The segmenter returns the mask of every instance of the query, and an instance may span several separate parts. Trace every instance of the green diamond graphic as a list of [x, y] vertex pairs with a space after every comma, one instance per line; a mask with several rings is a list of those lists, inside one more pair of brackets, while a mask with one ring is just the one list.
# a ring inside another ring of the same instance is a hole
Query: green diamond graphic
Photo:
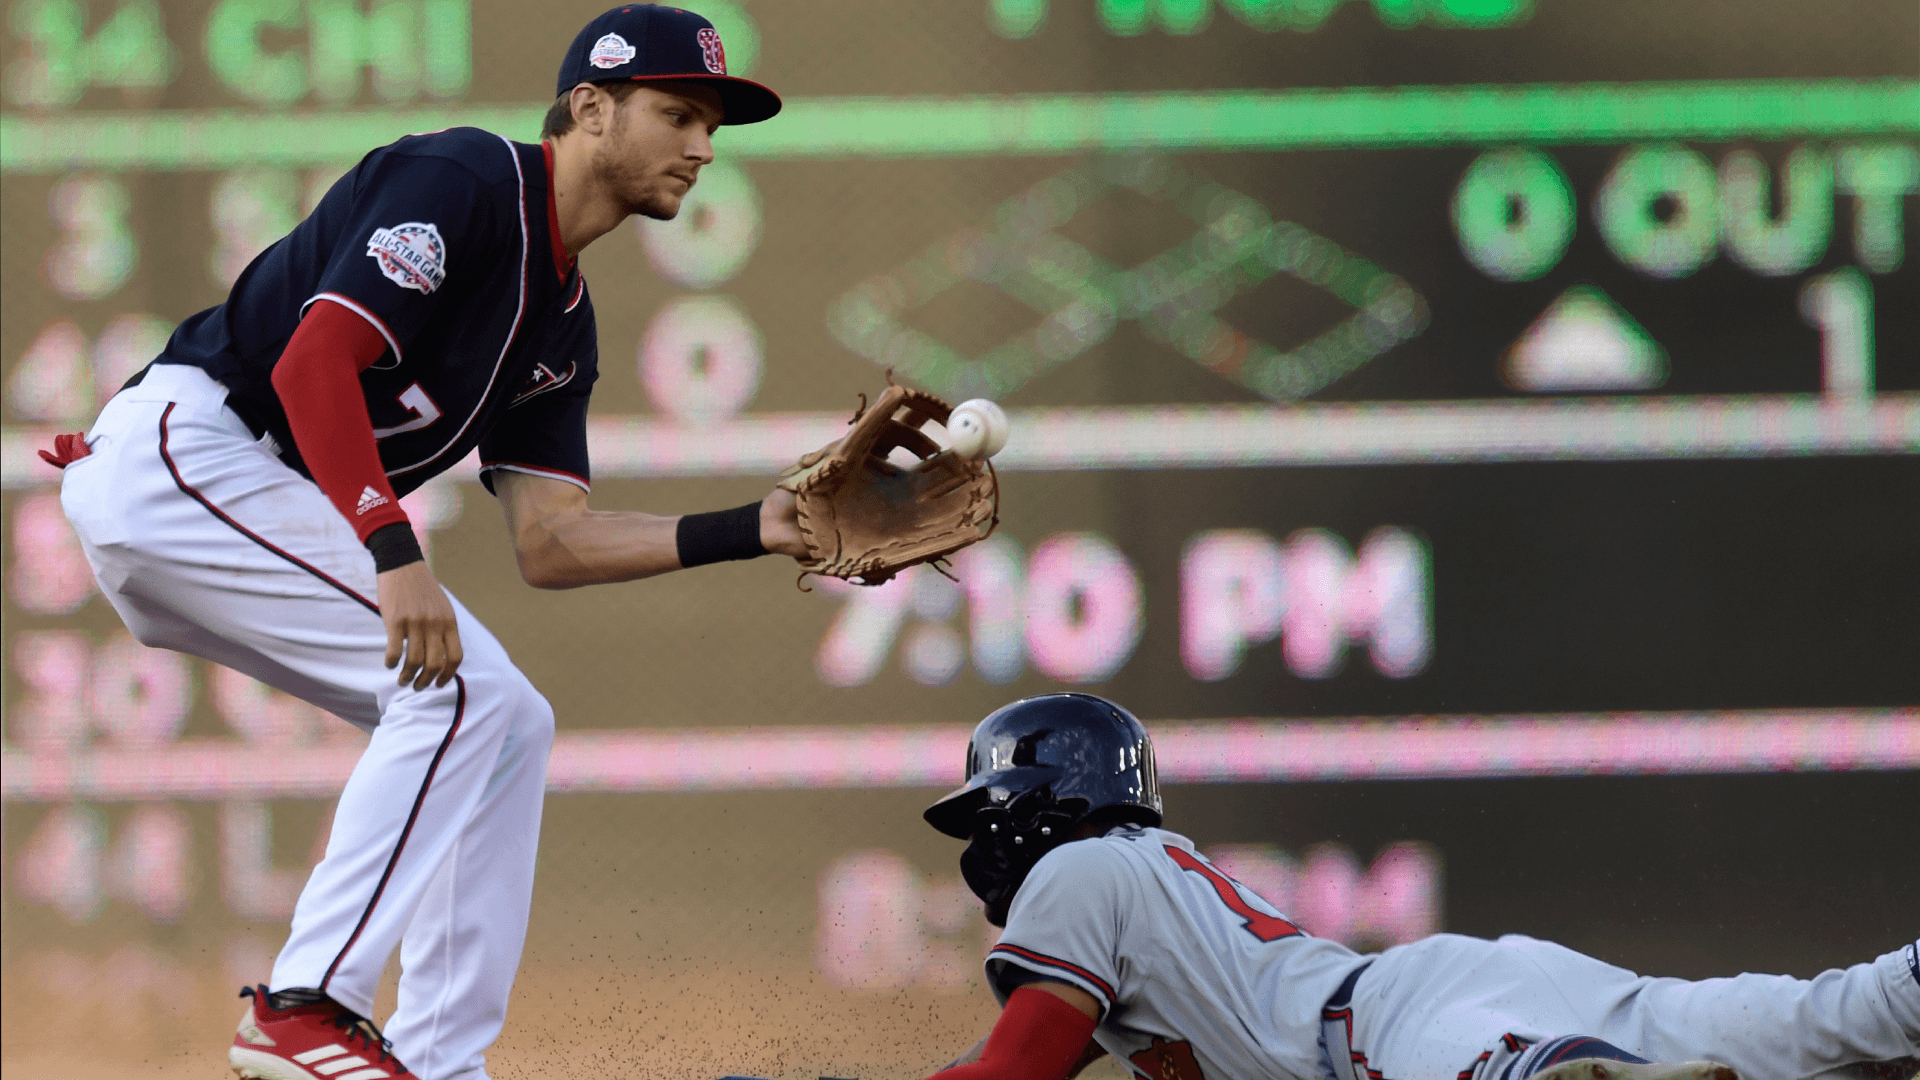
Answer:
[[[900, 268], [862, 283], [844, 295], [829, 313], [828, 327], [839, 341], [857, 354], [949, 397], [1000, 397], [1105, 340], [1121, 320], [1137, 320], [1150, 338], [1272, 400], [1292, 400], [1311, 394], [1421, 331], [1427, 319], [1426, 303], [1405, 281], [1292, 222], [1276, 221], [1257, 200], [1158, 158], [1105, 158], [1068, 170], [1000, 204], [989, 223], [938, 242]], [[1130, 269], [1123, 269], [1057, 232], [1085, 210], [1126, 189], [1180, 212], [1199, 227], [1190, 238]], [[1353, 315], [1292, 351], [1281, 350], [1236, 331], [1216, 314], [1227, 302], [1282, 273], [1320, 287], [1356, 308]], [[972, 358], [903, 322], [909, 312], [968, 279], [1000, 290], [1038, 313], [1040, 323]]]

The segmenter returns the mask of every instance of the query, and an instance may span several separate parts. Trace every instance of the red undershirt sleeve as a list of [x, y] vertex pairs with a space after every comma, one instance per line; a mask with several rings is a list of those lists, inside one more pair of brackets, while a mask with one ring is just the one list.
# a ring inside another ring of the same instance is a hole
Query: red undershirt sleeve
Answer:
[[980, 1060], [936, 1073], [937, 1080], [1062, 1080], [1079, 1061], [1095, 1028], [1095, 1020], [1054, 994], [1032, 986], [1015, 989], [989, 1036]]
[[358, 374], [384, 355], [388, 343], [372, 325], [346, 307], [321, 298], [311, 306], [287, 344], [273, 372], [272, 383], [286, 413], [299, 452], [317, 484], [354, 529], [362, 543], [378, 528], [409, 521], [384, 473]]

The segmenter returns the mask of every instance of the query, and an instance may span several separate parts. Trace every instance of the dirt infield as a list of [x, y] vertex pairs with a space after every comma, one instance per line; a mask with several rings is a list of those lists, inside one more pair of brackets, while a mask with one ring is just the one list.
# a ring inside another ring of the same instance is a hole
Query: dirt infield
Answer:
[[[572, 797], [550, 799], [525, 966], [489, 1070], [495, 1080], [752, 1076], [796, 1080], [826, 1076], [892, 1080], [925, 1076], [980, 1037], [996, 1010], [978, 975], [986, 928], [959, 881], [956, 844], [925, 827], [917, 813], [938, 792], [894, 790]], [[1638, 971], [1697, 978], [1748, 970], [1811, 976], [1912, 940], [1903, 919], [1918, 892], [1910, 867], [1877, 851], [1911, 804], [1910, 777], [1581, 780], [1582, 800], [1553, 799], [1562, 781], [1502, 781], [1435, 788], [1416, 820], [1394, 792], [1370, 785], [1193, 786], [1172, 790], [1168, 803], [1200, 844], [1270, 842], [1297, 853], [1335, 839], [1366, 860], [1405, 838], [1428, 842], [1448, 856], [1444, 930], [1485, 936], [1524, 931]], [[217, 806], [185, 805], [195, 838], [195, 901], [174, 924], [159, 925], [118, 899], [78, 922], [41, 903], [8, 902], [0, 965], [0, 1071], [7, 1080], [220, 1080], [244, 982], [266, 978], [285, 923], [243, 920], [226, 899]], [[318, 801], [273, 805], [274, 865], [291, 873], [301, 868], [325, 815]], [[898, 876], [891, 893], [874, 885], [867, 907], [835, 915], [825, 883], [853, 856]], [[1596, 833], [1604, 825], [1644, 839], [1637, 861], [1594, 869], [1583, 848], [1554, 840]], [[8, 851], [23, 851], [48, 810], [8, 807]], [[841, 989], [853, 976], [897, 969], [911, 973], [879, 990]], [[1490, 821], [1528, 854], [1523, 860], [1487, 838]], [[383, 1018], [394, 1001], [390, 981], [375, 1010]], [[128, 811], [109, 807], [110, 828]]]
[[[675, 965], [654, 971], [601, 962], [524, 972], [518, 984], [506, 1031], [489, 1058], [489, 1073], [497, 1080], [621, 1077], [684, 1080], [733, 1074], [793, 1080], [830, 1076], [881, 1080], [925, 1076], [984, 1034], [997, 1010], [983, 988], [953, 994], [924, 990], [866, 993], [833, 990], [810, 972], [733, 964]], [[242, 1006], [229, 992], [199, 994], [191, 1001], [165, 1001], [146, 993], [129, 1001], [104, 980], [75, 993], [49, 994], [34, 973], [20, 970], [6, 977], [4, 1041], [0, 1070], [9, 1080], [121, 1080], [133, 1074], [158, 1080], [202, 1080], [227, 1075], [223, 1051]], [[380, 1007], [391, 1007], [390, 983]]]

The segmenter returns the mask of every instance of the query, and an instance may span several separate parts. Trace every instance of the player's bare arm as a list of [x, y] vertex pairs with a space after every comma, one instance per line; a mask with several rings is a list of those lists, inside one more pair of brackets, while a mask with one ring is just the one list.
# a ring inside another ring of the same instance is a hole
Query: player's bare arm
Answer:
[[[720, 95], [709, 86], [668, 80], [640, 86], [581, 84], [570, 90], [571, 129], [554, 137], [554, 201], [562, 244], [573, 255], [635, 214], [661, 219], [674, 218], [703, 166], [714, 159], [712, 139], [724, 116]], [[599, 511], [588, 508], [585, 491], [571, 484], [528, 474], [501, 472], [495, 481], [524, 580], [539, 588], [562, 588], [634, 580], [696, 564], [681, 518], [628, 511]], [[759, 505], [757, 536], [699, 562], [764, 553], [798, 556], [806, 553], [795, 520], [794, 495], [777, 489]], [[742, 507], [733, 520], [754, 533]]]
[[[602, 511], [589, 508], [586, 492], [573, 484], [528, 474], [502, 472], [494, 480], [523, 578], [534, 587], [557, 589], [640, 579], [683, 568], [683, 518], [632, 511]], [[764, 552], [798, 557], [806, 552], [794, 516], [794, 495], [777, 488], [757, 506], [758, 542]]]

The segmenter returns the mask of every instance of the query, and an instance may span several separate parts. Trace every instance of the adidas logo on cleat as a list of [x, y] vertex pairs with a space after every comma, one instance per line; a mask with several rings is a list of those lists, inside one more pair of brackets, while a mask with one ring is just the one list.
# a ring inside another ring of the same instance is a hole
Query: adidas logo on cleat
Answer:
[[[239, 1080], [276, 1080], [295, 1075], [333, 1080], [389, 1080], [411, 1074], [385, 1054], [379, 1054], [385, 1062], [377, 1063], [337, 1043], [333, 1043], [283, 1058], [264, 1054], [231, 1054], [230, 1059]], [[302, 1066], [303, 1070], [289, 1070], [286, 1061]]]
[[292, 988], [272, 994], [262, 984], [242, 991], [252, 1002], [240, 1021], [228, 1053], [228, 1063], [241, 1080], [415, 1080], [414, 1076], [391, 1052], [391, 1046], [370, 1022], [311, 988]]
[[378, 492], [369, 485], [363, 491], [357, 503], [356, 516], [360, 516], [380, 506], [387, 504], [390, 500]]
[[363, 1056], [349, 1054], [347, 1048], [334, 1044], [291, 1056], [292, 1060], [311, 1069], [318, 1074], [340, 1080], [386, 1080], [394, 1075], [385, 1069], [374, 1066]]

